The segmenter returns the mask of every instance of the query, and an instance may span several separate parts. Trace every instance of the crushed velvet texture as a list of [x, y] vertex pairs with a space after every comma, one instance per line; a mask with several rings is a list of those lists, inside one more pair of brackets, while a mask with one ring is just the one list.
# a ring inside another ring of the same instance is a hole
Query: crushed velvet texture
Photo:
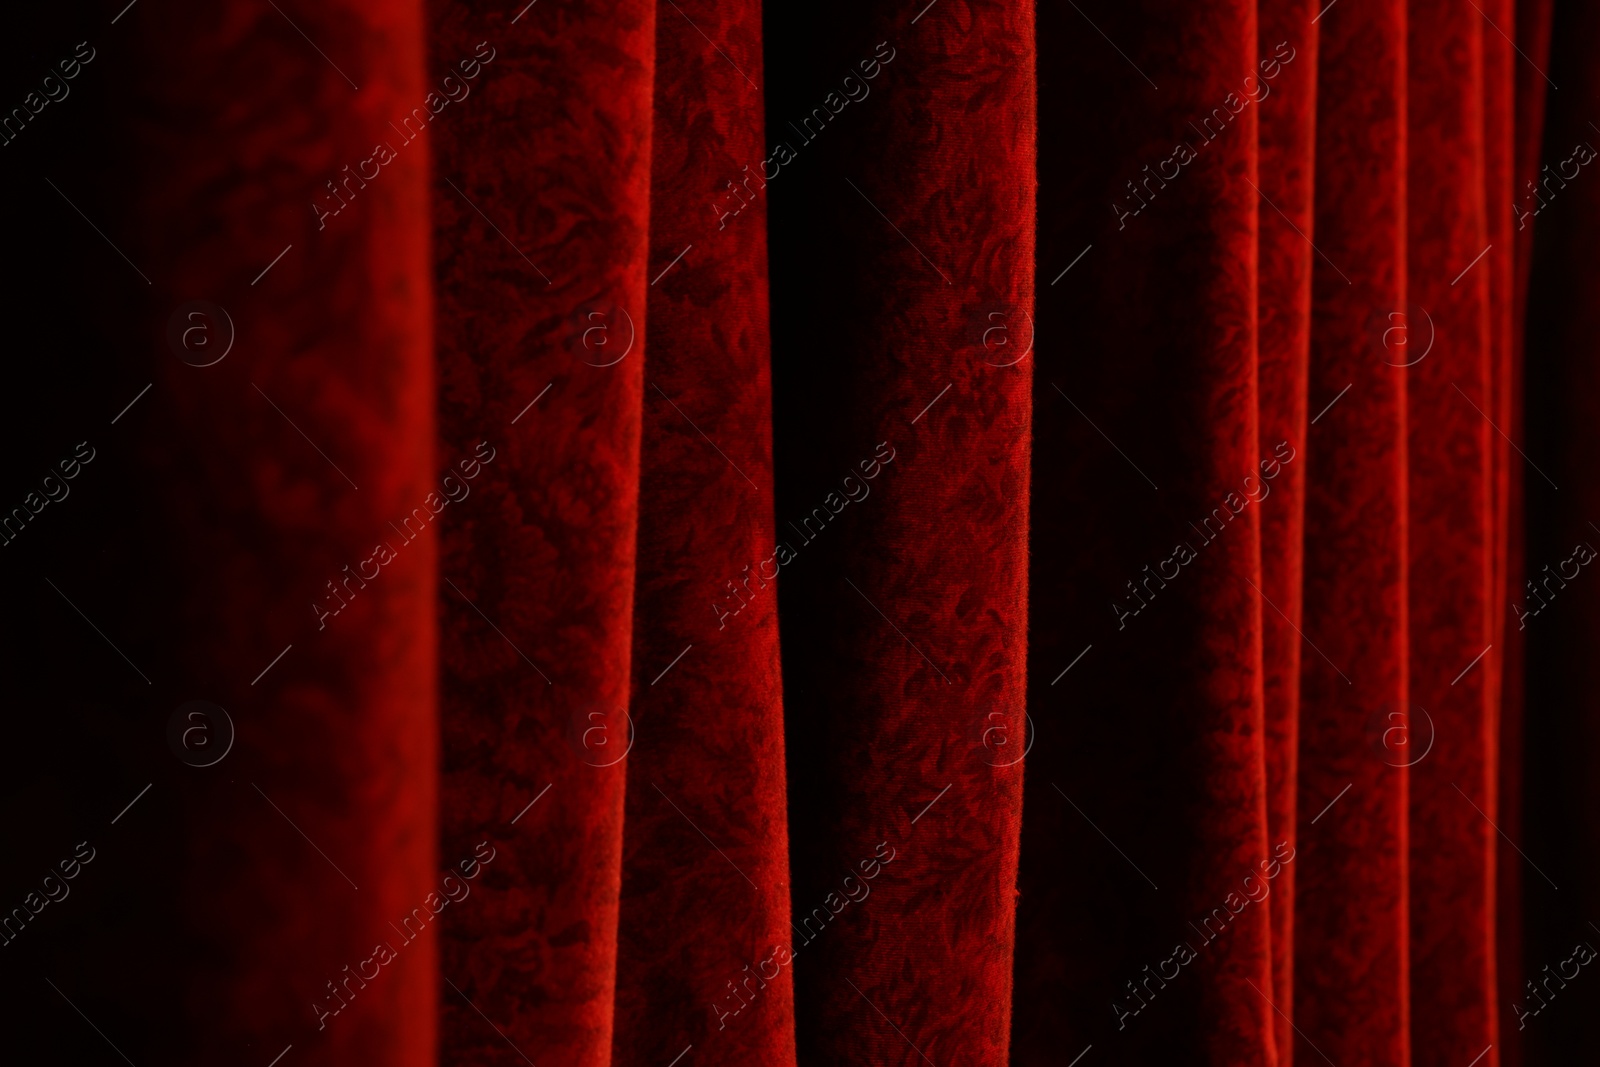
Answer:
[[[1407, 713], [1406, 370], [1382, 358], [1389, 314], [1406, 311], [1406, 11], [1399, 0], [1359, 0], [1320, 21], [1315, 239], [1320, 254], [1314, 267], [1309, 407], [1318, 413], [1308, 430], [1304, 629], [1311, 655], [1302, 655], [1300, 751], [1317, 755], [1299, 764], [1300, 861], [1296, 885], [1294, 1017], [1307, 1042], [1335, 1061], [1406, 1064], [1409, 1050], [1407, 757], [1383, 747]], [[1301, 1047], [1296, 1061], [1316, 1053]]]
[[1410, 689], [1406, 744], [1391, 760], [1410, 763], [1410, 977], [1414, 1063], [1467, 1062], [1497, 1040], [1492, 926], [1495, 830], [1481, 812], [1495, 809], [1493, 665], [1479, 672], [1493, 641], [1492, 608], [1494, 527], [1492, 430], [1486, 412], [1499, 408], [1492, 394], [1490, 290], [1495, 266], [1482, 256], [1488, 244], [1484, 180], [1483, 23], [1466, 3], [1419, 1], [1410, 5], [1410, 90], [1407, 99], [1407, 302], [1421, 310], [1409, 317], [1403, 353], [1381, 345], [1389, 361], [1405, 364], [1408, 483], [1408, 629]]
[[[767, 8], [768, 141], [790, 144], [796, 155], [770, 184], [778, 533], [798, 554], [779, 577], [792, 852], [797, 1044], [802, 1062], [1006, 1064], [1011, 1033], [1012, 942], [1026, 721], [1028, 475], [1034, 274], [1034, 36], [1031, 6], [986, 1], [918, 8], [886, 3]], [[838, 91], [864, 97], [840, 107]]]
[[[648, 322], [632, 701], [638, 740], [629, 758], [613, 1064], [660, 1067], [692, 1047], [696, 1064], [794, 1064], [793, 965], [781, 962], [791, 941], [785, 771], [773, 495], [765, 192], [758, 168], [764, 153], [760, 6], [749, 2], [658, 11], [651, 203], [679, 207], [651, 214]], [[722, 44], [723, 54], [707, 46], [703, 33]]]
[[[1600, 538], [1593, 406], [1600, 184], [1592, 169], [1525, 189], [1600, 133], [1600, 15], [1567, 0], [1087, 0], [1037, 6], [986, 0], [796, 4], [697, 0], [349, 0], [202, 4], [135, 5], [102, 44], [127, 181], [113, 164], [83, 206], [153, 284], [127, 274], [115, 407], [153, 381], [104, 454], [137, 486], [155, 589], [102, 616], [113, 580], [69, 585], [153, 679], [94, 680], [103, 699], [161, 724], [177, 699], [216, 698], [240, 729], [224, 773], [147, 774], [137, 745], [119, 757], [98, 820], [155, 777], [143, 809], [166, 878], [139, 885], [137, 849], [107, 841], [107, 896], [81, 913], [92, 932], [122, 903], [173, 939], [111, 929], [105, 957], [155, 961], [147, 990], [42, 924], [27, 951], [138, 1062], [344, 1064], [600, 1067], [1157, 1064], [1489, 1067], [1573, 1061], [1600, 979], [1570, 978], [1531, 1016], [1528, 984], [1600, 937], [1594, 782], [1599, 577], [1552, 579], [1536, 619], [1524, 584]], [[177, 361], [164, 336], [175, 306], [197, 298], [227, 306], [239, 335], [230, 357], [209, 369]], [[103, 531], [63, 524], [51, 563], [99, 550]], [[27, 1012], [55, 995], [22, 966], [0, 979]], [[379, 943], [400, 950], [375, 979], [330, 990]], [[395, 553], [376, 578], [344, 578], [382, 543]], [[471, 892], [441, 905], [445, 869]], [[23, 658], [50, 655], [55, 619]], [[88, 716], [110, 737], [121, 710]]]
[[450, 507], [441, 548], [442, 855], [467, 855], [477, 840], [497, 841], [503, 857], [485, 873], [479, 894], [444, 916], [442, 1043], [453, 1063], [496, 1063], [519, 1048], [542, 1064], [601, 1067], [611, 1062], [626, 765], [615, 756], [627, 746], [641, 417], [647, 336], [646, 283], [655, 8], [640, 0], [601, 4], [539, 4], [518, 12], [487, 3], [435, 5], [431, 79], [440, 82], [485, 41], [496, 57], [479, 72], [477, 88], [430, 126], [437, 160], [434, 187], [441, 459], [469, 457], [483, 440], [496, 452], [469, 498]]

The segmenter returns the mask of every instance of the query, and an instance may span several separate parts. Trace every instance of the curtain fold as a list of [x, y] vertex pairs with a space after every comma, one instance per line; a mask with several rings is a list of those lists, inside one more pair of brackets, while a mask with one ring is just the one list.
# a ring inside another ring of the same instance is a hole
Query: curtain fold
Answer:
[[[783, 709], [776, 582], [781, 567], [774, 521], [768, 288], [761, 8], [749, 2], [694, 12], [664, 6], [657, 13], [647, 344], [627, 357], [643, 363], [645, 379], [632, 694], [628, 710], [637, 739], [629, 754], [618, 965], [616, 1064], [665, 1065], [691, 1047], [696, 1063], [791, 1065], [795, 1062]], [[615, 761], [625, 740], [618, 726], [616, 737], [593, 762]], [[713, 929], [703, 922], [709, 908], [721, 917]]]
[[461, 93], [464, 61], [481, 63], [475, 94], [442, 108], [426, 132], [436, 152], [433, 188], [440, 426], [435, 462], [442, 471], [475, 459], [485, 462], [474, 492], [446, 512], [440, 563], [442, 771], [442, 863], [453, 864], [485, 839], [500, 856], [485, 873], [478, 903], [445, 911], [441, 956], [442, 1049], [453, 1062], [496, 1063], [512, 1049], [550, 1064], [605, 1066], [613, 1056], [626, 766], [614, 757], [633, 735], [629, 711], [648, 280], [655, 6], [642, 0], [596, 5], [533, 5], [516, 12], [484, 3], [434, 6], [429, 100]]
[[787, 737], [798, 1054], [806, 1062], [1008, 1062], [1017, 853], [1026, 722], [1030, 382], [1033, 371], [1034, 19], [1025, 4], [919, 4], [767, 9], [767, 140], [782, 168], [770, 182], [778, 541], [792, 550], [779, 579]]
[[[217, 764], [128, 745], [76, 802], [102, 823], [148, 782], [154, 878], [105, 826], [107, 889], [80, 914], [111, 959], [144, 959], [158, 937], [104, 917], [120, 904], [170, 941], [137, 989], [80, 941], [52, 943], [30, 904], [0, 923], [11, 1003], [101, 1022], [133, 1062], [621, 1067], [1157, 1063], [1513, 1066], [1569, 1061], [1600, 995], [1568, 966], [1598, 943], [1593, 642], [1600, 614], [1585, 568], [1600, 539], [1592, 425], [1599, 15], [1566, 0], [1121, 0], [764, 5], [760, 1], [231, 1], [64, 15], [106, 97], [71, 127], [66, 105], [27, 117], [131, 160], [81, 177], [29, 158], [129, 291], [103, 298], [127, 320], [101, 330], [143, 392], [102, 437], [133, 530], [124, 607], [114, 577], [56, 584], [68, 558], [104, 550], [105, 501], [51, 545], [37, 633], [8, 652], [18, 665], [101, 636], [107, 667], [70, 665], [107, 709], [84, 712], [93, 747], [205, 698], [227, 708], [237, 737]], [[29, 725], [7, 755], [20, 782], [49, 747], [54, 724]], [[21, 558], [39, 509], [0, 522], [0, 546]], [[16, 429], [58, 435], [59, 403]]]
[[[1318, 37], [1315, 2], [1297, 1], [1258, 4], [1258, 55], [1271, 56], [1286, 42], [1300, 61], [1279, 67], [1273, 90], [1260, 101], [1258, 179], [1261, 201], [1258, 205], [1258, 327], [1259, 453], [1270, 457], [1281, 443], [1300, 456], [1306, 448], [1311, 299], [1314, 251], [1308, 235], [1314, 231], [1312, 209], [1315, 189]], [[1268, 793], [1268, 841], [1293, 847], [1298, 839], [1297, 800], [1301, 661], [1308, 654], [1301, 634], [1306, 463], [1289, 463], [1274, 480], [1275, 505], [1262, 511], [1262, 598], [1271, 605], [1262, 612], [1265, 741]], [[1296, 871], [1292, 863], [1280, 872], [1270, 898], [1273, 983], [1265, 992], [1283, 1010], [1272, 1012], [1277, 1062], [1284, 1067], [1293, 1062], [1295, 1038], [1288, 1013], [1294, 1001], [1293, 975]]]
[[1397, 313], [1407, 317], [1406, 226], [1406, 5], [1400, 0], [1364, 0], [1319, 21], [1317, 123], [1312, 326], [1309, 380], [1303, 629], [1310, 655], [1302, 655], [1300, 750], [1298, 789], [1299, 859], [1295, 889], [1295, 1021], [1308, 1044], [1335, 1062], [1409, 1063], [1410, 992], [1408, 981], [1408, 748], [1400, 743], [1412, 728], [1407, 683], [1407, 373], [1386, 355]]
[[[157, 903], [183, 959], [182, 983], [161, 1001], [194, 1023], [159, 1041], [198, 1062], [238, 1056], [242, 1042], [315, 1041], [325, 1062], [431, 1063], [438, 1030], [436, 945], [430, 937], [409, 948], [387, 929], [433, 889], [439, 818], [435, 532], [402, 542], [387, 525], [433, 489], [434, 386], [426, 150], [401, 152], [368, 183], [377, 121], [423, 98], [424, 34], [413, 6], [339, 1], [302, 15], [301, 25], [361, 77], [359, 92], [273, 9], [186, 3], [149, 11], [118, 35], [99, 25], [79, 58], [107, 53], [127, 88], [121, 134], [136, 151], [129, 193], [138, 208], [118, 229], [151, 293], [141, 324], [161, 347], [150, 361], [151, 409], [134, 430], [137, 478], [152, 491], [148, 507], [162, 518], [151, 549], [179, 579], [145, 619], [166, 632], [152, 684], [172, 705], [213, 693], [231, 714], [240, 739], [224, 774], [184, 778], [176, 811], [185, 864], [174, 898]], [[404, 953], [386, 980], [367, 982], [380, 942]]]
[[1493, 392], [1491, 289], [1494, 273], [1485, 207], [1484, 21], [1466, 4], [1418, 2], [1410, 4], [1406, 141], [1406, 344], [1387, 359], [1406, 366], [1408, 718], [1404, 745], [1394, 760], [1409, 765], [1409, 928], [1412, 1061], [1422, 1064], [1469, 1060], [1497, 1042], [1493, 945], [1494, 829], [1483, 813], [1495, 811], [1493, 665], [1484, 663], [1494, 644], [1496, 486], [1488, 412], [1501, 410]]

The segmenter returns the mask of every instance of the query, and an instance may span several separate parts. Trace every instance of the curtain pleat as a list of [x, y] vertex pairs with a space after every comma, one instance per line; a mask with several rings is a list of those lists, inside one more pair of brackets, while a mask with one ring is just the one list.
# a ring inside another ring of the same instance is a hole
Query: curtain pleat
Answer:
[[1000, 3], [918, 5], [828, 3], [817, 8], [768, 8], [767, 140], [782, 168], [771, 182], [773, 365], [779, 542], [790, 557], [779, 577], [789, 784], [797, 1043], [801, 1060], [833, 1063], [1008, 1062], [1016, 872], [1026, 714], [1030, 384], [1032, 380], [1035, 150], [1033, 9]]
[[[436, 948], [430, 937], [404, 950], [404, 966], [382, 984], [361, 979], [379, 943], [396, 940], [377, 917], [400, 917], [432, 888], [438, 817], [434, 536], [403, 545], [386, 524], [429, 493], [434, 429], [426, 152], [400, 153], [375, 183], [340, 172], [373, 155], [373, 121], [423, 96], [424, 40], [415, 6], [336, 1], [301, 15], [303, 27], [360, 77], [358, 90], [273, 9], [183, 2], [150, 10], [116, 36], [100, 26], [77, 54], [115, 63], [124, 95], [125, 137], [137, 161], [126, 193], [138, 207], [116, 231], [151, 291], [139, 335], [152, 338], [150, 395], [131, 439], [139, 478], [152, 495], [134, 512], [162, 529], [149, 538], [177, 581], [141, 621], [164, 636], [164, 659], [147, 680], [175, 705], [203, 694], [223, 704], [237, 732], [224, 773], [205, 775], [162, 754], [139, 768], [143, 785], [152, 765], [184, 771], [174, 811], [183, 844], [176, 898], [155, 906], [183, 963], [180, 985], [151, 1000], [150, 1012], [176, 1013], [158, 1045], [192, 1063], [237, 1059], [241, 1048], [302, 1044], [308, 1063], [432, 1064], [437, 1031]], [[379, 543], [396, 548], [379, 581], [369, 581]], [[119, 828], [99, 823], [89, 835], [90, 852]], [[347, 206], [320, 222], [310, 202]], [[106, 451], [104, 430], [90, 439], [90, 453]]]
[[1492, 646], [1493, 530], [1495, 517], [1490, 414], [1500, 408], [1492, 394], [1489, 238], [1484, 208], [1483, 23], [1466, 3], [1414, 0], [1409, 9], [1407, 124], [1406, 300], [1405, 345], [1384, 349], [1386, 360], [1406, 366], [1409, 697], [1404, 747], [1393, 744], [1394, 762], [1409, 764], [1410, 974], [1412, 1061], [1421, 1065], [1469, 1060], [1496, 1042], [1492, 940], [1494, 817], [1492, 667], [1479, 670]]
[[695, 1063], [781, 1067], [795, 1062], [783, 711], [776, 582], [781, 569], [774, 526], [768, 290], [761, 11], [758, 3], [658, 10], [651, 201], [650, 270], [640, 493], [639, 566], [635, 600], [633, 689], [629, 708], [637, 740], [627, 759], [628, 790], [619, 945], [615, 1063], [660, 1067], [691, 1048]]
[[1408, 313], [1406, 258], [1406, 8], [1402, 0], [1354, 0], [1323, 16], [1319, 27], [1313, 300], [1309, 382], [1303, 628], [1309, 654], [1302, 654], [1300, 753], [1298, 796], [1294, 1019], [1309, 1047], [1296, 1052], [1299, 1063], [1318, 1051], [1335, 1062], [1397, 1064], [1409, 1062], [1408, 913], [1408, 748], [1397, 743], [1413, 725], [1407, 690], [1407, 371], [1385, 357], [1395, 319]]
[[[1259, 455], [1270, 458], [1281, 443], [1303, 458], [1306, 448], [1308, 375], [1314, 250], [1312, 246], [1317, 100], [1317, 5], [1307, 0], [1259, 3], [1258, 55], [1269, 58], [1285, 43], [1296, 53], [1296, 61], [1282, 67], [1261, 103], [1258, 172], [1259, 275], [1258, 279]], [[1297, 837], [1297, 798], [1301, 661], [1307, 652], [1301, 633], [1306, 463], [1290, 462], [1275, 479], [1271, 505], [1261, 512], [1262, 596], [1271, 604], [1262, 614], [1269, 842], [1294, 847]], [[1289, 1015], [1293, 1001], [1295, 865], [1284, 866], [1270, 894], [1273, 985], [1266, 993], [1283, 1009], [1272, 1013], [1277, 1061], [1283, 1067], [1293, 1063], [1295, 1039]]]
[[[1517, 258], [1512, 214], [1502, 206], [1514, 200], [1516, 115], [1514, 65], [1519, 60], [1506, 33], [1516, 32], [1516, 7], [1514, 0], [1497, 0], [1481, 11], [1483, 62], [1483, 192], [1489, 249], [1484, 262], [1489, 268], [1489, 306], [1490, 396], [1494, 401], [1494, 424], [1516, 433], [1518, 402], [1514, 385], [1517, 329], [1514, 312], [1514, 275]], [[1485, 782], [1497, 820], [1504, 822], [1517, 808], [1506, 789], [1506, 761], [1517, 757], [1504, 745], [1508, 717], [1517, 713], [1506, 682], [1510, 669], [1509, 576], [1515, 568], [1513, 544], [1520, 518], [1511, 495], [1520, 461], [1506, 437], [1492, 429], [1489, 437], [1491, 477], [1491, 575], [1487, 606], [1490, 649], [1486, 655], [1485, 702], [1488, 725], [1483, 744], [1489, 772]], [[1487, 947], [1493, 961], [1491, 983], [1485, 991], [1500, 1064], [1521, 1064], [1515, 1037], [1508, 1044], [1507, 974], [1521, 969], [1520, 956], [1506, 954], [1507, 942], [1498, 934], [1519, 902], [1506, 899], [1504, 843], [1496, 832], [1488, 838], [1490, 872]]]
[[480, 62], [475, 96], [450, 105], [427, 130], [436, 154], [433, 188], [441, 470], [482, 460], [475, 488], [447, 512], [440, 563], [442, 769], [440, 862], [452, 866], [486, 840], [495, 851], [476, 903], [446, 909], [441, 957], [442, 1052], [451, 1063], [499, 1063], [516, 1050], [545, 1064], [604, 1066], [612, 1060], [626, 763], [616, 757], [637, 732], [629, 722], [641, 426], [645, 386], [655, 5], [643, 0], [592, 5], [437, 4], [432, 9], [430, 88], [462, 83], [464, 61]]

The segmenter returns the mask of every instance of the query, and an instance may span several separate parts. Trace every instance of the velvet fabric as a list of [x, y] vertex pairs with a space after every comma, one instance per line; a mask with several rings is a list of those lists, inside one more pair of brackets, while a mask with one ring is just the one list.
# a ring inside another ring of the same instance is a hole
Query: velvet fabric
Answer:
[[[1600, 632], [1594, 385], [1600, 15], [1569, 0], [1069, 0], [777, 5], [748, 0], [181, 2], [27, 15], [12, 67], [46, 61], [75, 91], [0, 130], [17, 217], [17, 239], [45, 268], [4, 295], [29, 352], [60, 340], [36, 311], [71, 284], [70, 349], [116, 352], [87, 376], [65, 361], [22, 360], [2, 431], [19, 465], [0, 538], [22, 631], [5, 654], [19, 695], [65, 712], [18, 718], [4, 801], [16, 835], [0, 926], [6, 1000], [76, 1061], [115, 1048], [133, 1062], [601, 1067], [1163, 1063], [1495, 1066], [1570, 1062], [1600, 991], [1586, 963], [1599, 939], [1594, 641]], [[184, 760], [166, 731], [178, 706], [199, 698], [226, 707], [236, 736], [220, 762]], [[69, 900], [34, 907], [35, 881], [82, 840], [91, 850]], [[40, 463], [75, 491], [38, 507]]]
[[[434, 889], [439, 819], [435, 592], [438, 564], [432, 524], [408, 541], [390, 529], [433, 489], [435, 405], [430, 267], [426, 152], [401, 153], [369, 183], [350, 182], [346, 209], [320, 222], [312, 204], [341, 169], [372, 156], [378, 116], [396, 114], [423, 96], [423, 26], [406, 5], [336, 4], [300, 14], [304, 33], [342, 42], [341, 58], [362, 76], [359, 94], [273, 10], [185, 3], [132, 16], [102, 48], [133, 68], [123, 134], [140, 147], [132, 178], [139, 208], [119, 230], [150, 287], [151, 307], [169, 308], [202, 296], [226, 309], [233, 326], [183, 315], [184, 328], [235, 334], [227, 358], [202, 368], [174, 358], [165, 318], [145, 322], [164, 350], [147, 368], [155, 386], [131, 431], [163, 522], [167, 549], [188, 575], [162, 603], [171, 637], [160, 668], [175, 700], [202, 694], [228, 708], [248, 740], [181, 808], [186, 870], [176, 903], [185, 970], [171, 1001], [189, 1018], [210, 1020], [180, 1036], [195, 1060], [236, 1057], [240, 1041], [315, 1043], [330, 1063], [371, 1056], [393, 1063], [427, 1063], [438, 1034], [436, 944], [425, 932], [414, 945], [389, 929]], [[221, 87], [250, 87], [245, 107]], [[378, 968], [377, 944], [400, 956]], [[380, 544], [393, 558], [373, 573]]]

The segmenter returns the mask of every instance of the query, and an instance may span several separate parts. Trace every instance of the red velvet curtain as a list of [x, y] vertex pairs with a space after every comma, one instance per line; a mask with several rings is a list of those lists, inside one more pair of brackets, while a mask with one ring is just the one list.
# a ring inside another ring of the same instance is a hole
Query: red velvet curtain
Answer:
[[[184, 0], [33, 17], [14, 52], [53, 71], [5, 139], [20, 240], [48, 266], [9, 294], [15, 319], [74, 285], [73, 345], [118, 353], [76, 396], [71, 368], [29, 371], [44, 407], [11, 401], [13, 454], [109, 454], [101, 495], [5, 526], [14, 598], [40, 626], [13, 643], [13, 675], [50, 661], [75, 678], [67, 719], [19, 726], [7, 806], [20, 833], [6, 988], [42, 1041], [137, 1062], [668, 1067], [815, 1064], [1525, 1064], [1569, 1062], [1600, 993], [1586, 966], [1600, 943], [1597, 638], [1594, 368], [1600, 15], [1567, 0], [1296, 0], [839, 3]], [[35, 867], [84, 839], [109, 857], [73, 875], [80, 901], [33, 908]], [[177, 715], [194, 699], [225, 709], [232, 748], [208, 764]], [[17, 327], [30, 350], [53, 340], [38, 320]], [[26, 818], [37, 795], [76, 797]]]

